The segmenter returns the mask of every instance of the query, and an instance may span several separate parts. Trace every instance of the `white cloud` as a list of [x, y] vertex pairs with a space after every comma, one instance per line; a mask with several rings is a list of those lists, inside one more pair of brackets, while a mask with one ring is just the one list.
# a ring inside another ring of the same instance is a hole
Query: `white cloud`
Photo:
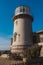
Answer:
[[3, 50], [10, 49], [10, 44], [11, 42], [9, 38], [1, 37], [0, 38], [0, 50]]

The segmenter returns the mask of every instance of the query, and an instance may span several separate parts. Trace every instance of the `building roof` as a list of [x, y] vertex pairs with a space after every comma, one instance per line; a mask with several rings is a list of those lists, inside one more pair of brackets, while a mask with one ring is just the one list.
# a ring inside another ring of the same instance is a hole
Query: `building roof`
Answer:
[[42, 34], [43, 34], [43, 30], [41, 30], [35, 33]]

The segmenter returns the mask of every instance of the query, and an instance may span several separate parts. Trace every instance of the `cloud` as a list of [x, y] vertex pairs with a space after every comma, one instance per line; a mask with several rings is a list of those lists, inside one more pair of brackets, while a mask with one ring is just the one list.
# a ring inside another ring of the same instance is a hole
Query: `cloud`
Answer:
[[0, 38], [0, 50], [5, 50], [10, 49], [10, 43], [11, 43], [9, 38], [1, 37]]

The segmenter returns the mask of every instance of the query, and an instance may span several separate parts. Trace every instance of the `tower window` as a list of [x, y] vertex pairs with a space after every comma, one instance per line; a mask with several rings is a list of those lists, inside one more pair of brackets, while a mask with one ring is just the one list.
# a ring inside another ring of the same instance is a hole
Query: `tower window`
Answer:
[[14, 41], [16, 41], [16, 39], [17, 33], [15, 31], [14, 37]]
[[25, 8], [23, 8], [23, 12], [25, 12]]
[[20, 10], [20, 12], [25, 12], [25, 8], [23, 7], [21, 7]]
[[20, 36], [20, 34], [17, 35]]
[[16, 36], [14, 36], [14, 41], [16, 41]]
[[20, 11], [21, 12], [23, 12], [23, 6], [21, 6]]

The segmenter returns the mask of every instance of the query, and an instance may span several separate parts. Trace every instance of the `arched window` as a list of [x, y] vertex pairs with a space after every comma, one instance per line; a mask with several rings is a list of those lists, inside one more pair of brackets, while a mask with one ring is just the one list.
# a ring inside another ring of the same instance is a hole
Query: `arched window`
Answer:
[[16, 39], [17, 33], [15, 31], [14, 36], [14, 41], [16, 41]]

